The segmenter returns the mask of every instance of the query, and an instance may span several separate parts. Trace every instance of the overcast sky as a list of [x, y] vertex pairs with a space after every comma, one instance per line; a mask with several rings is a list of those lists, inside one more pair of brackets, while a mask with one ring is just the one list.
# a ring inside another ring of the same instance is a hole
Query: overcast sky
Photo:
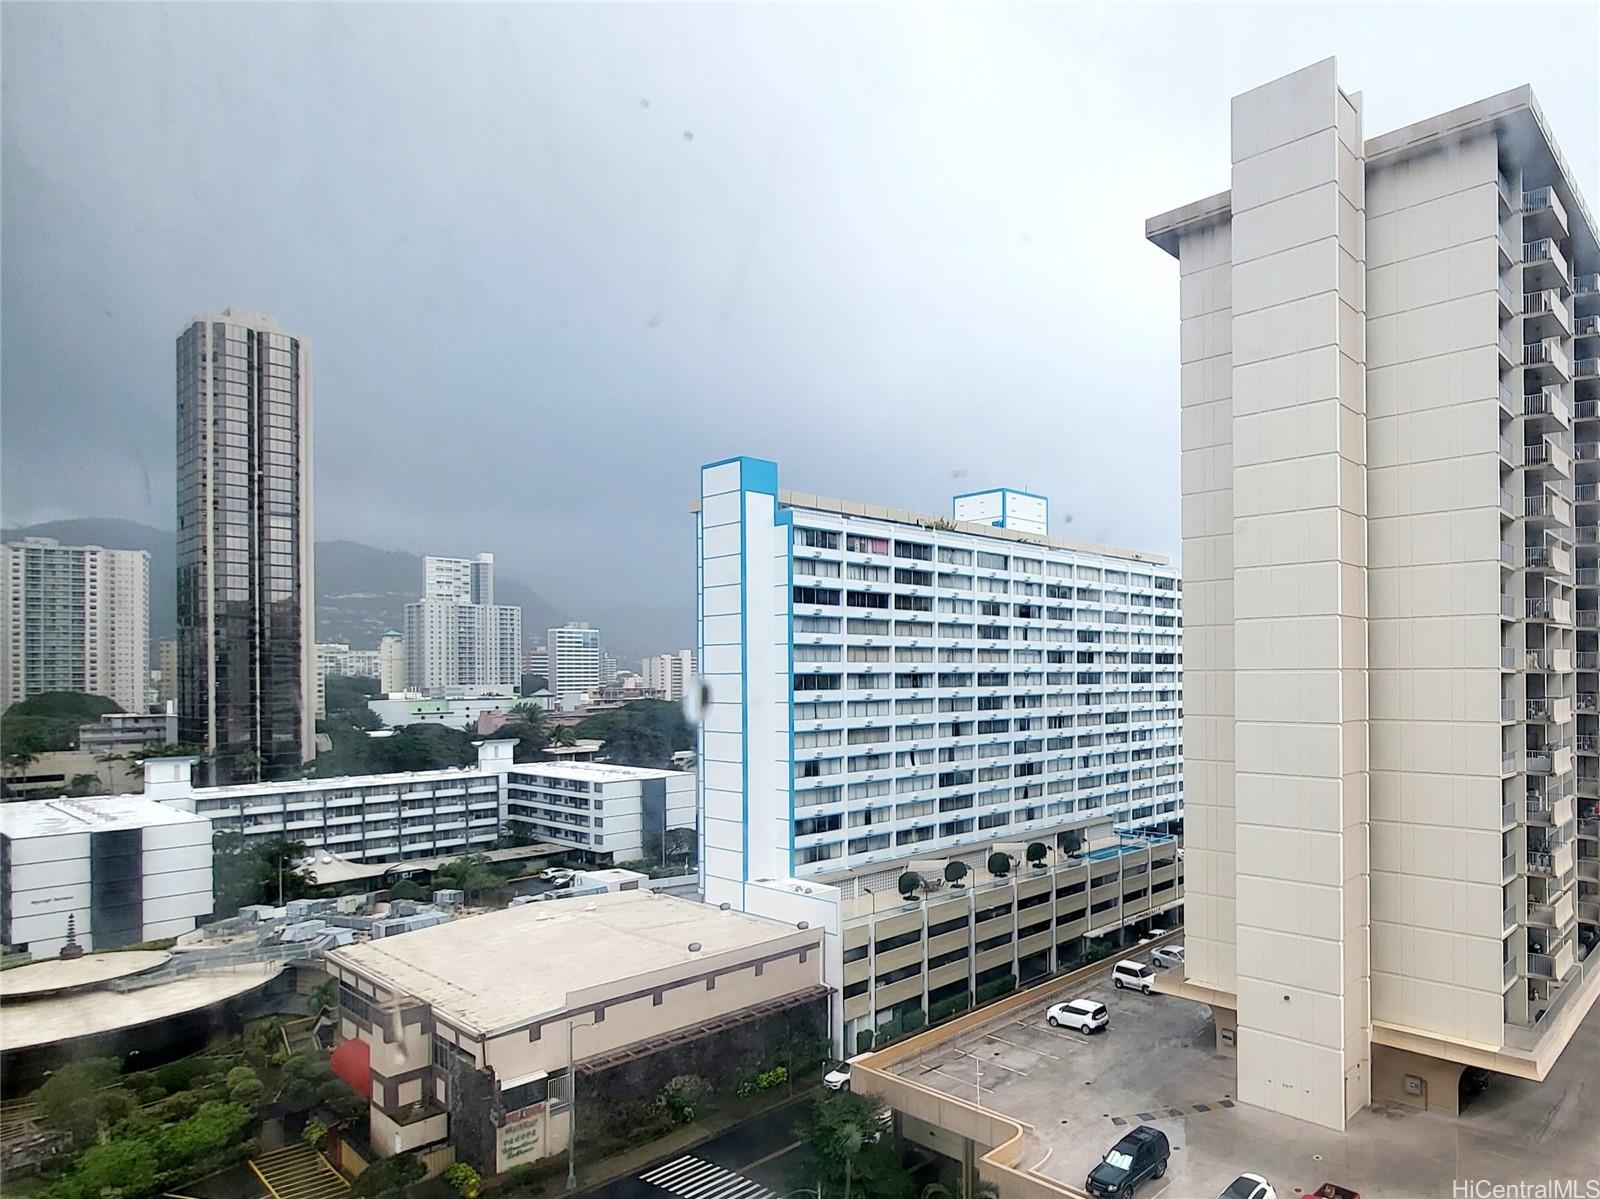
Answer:
[[1035, 7], [102, 5], [4, 5], [0, 306], [4, 523], [108, 514], [173, 526], [173, 338], [192, 315], [231, 304], [269, 311], [315, 346], [316, 534], [425, 553], [487, 551], [563, 609], [664, 649], [693, 638], [693, 499], [698, 464], [740, 452], [776, 458], [784, 487], [944, 512], [952, 492], [1006, 484], [1049, 494], [1057, 533], [1178, 554], [1177, 265], [1142, 238], [1145, 217], [1227, 187], [1229, 96], [1332, 54], [1346, 89], [1363, 91], [1368, 136], [1530, 82], [1590, 202], [1600, 175], [1596, 5]]

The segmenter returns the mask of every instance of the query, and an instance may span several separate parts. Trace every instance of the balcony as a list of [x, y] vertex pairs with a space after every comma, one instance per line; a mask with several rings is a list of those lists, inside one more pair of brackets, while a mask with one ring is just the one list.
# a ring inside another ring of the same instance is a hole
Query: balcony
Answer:
[[1517, 978], [1519, 973], [1516, 959], [1514, 957], [1503, 960], [1503, 989], [1509, 987]]
[[1552, 287], [1540, 290], [1526, 292], [1523, 297], [1522, 308], [1526, 320], [1524, 326], [1525, 341], [1530, 334], [1539, 335], [1562, 333], [1568, 335], [1572, 333], [1572, 314], [1560, 291]]
[[1507, 438], [1503, 436], [1499, 440], [1499, 453], [1503, 463], [1508, 467], [1515, 468], [1521, 464], [1520, 456], [1515, 445]]
[[1502, 759], [1501, 772], [1502, 776], [1509, 776], [1515, 774], [1518, 768], [1517, 755], [1514, 751], [1502, 754]]
[[1600, 818], [1580, 818], [1577, 822], [1577, 835], [1581, 838], [1596, 840], [1600, 840]]
[[1526, 854], [1528, 874], [1550, 877], [1554, 877], [1554, 859], [1552, 853], [1544, 850], [1528, 849]]
[[1505, 320], [1520, 315], [1522, 310], [1521, 300], [1503, 277], [1498, 281], [1497, 292], [1501, 319]]
[[1575, 297], [1587, 299], [1596, 296], [1600, 296], [1600, 273], [1590, 273], [1574, 277], [1572, 284]]
[[1516, 878], [1517, 872], [1516, 854], [1506, 854], [1502, 860], [1502, 873], [1501, 878], [1502, 884], [1509, 883]]
[[1502, 802], [1501, 825], [1503, 830], [1514, 826], [1517, 822], [1517, 807], [1514, 799], [1506, 799]]
[[1578, 337], [1600, 336], [1600, 315], [1589, 315], [1577, 319], [1574, 324], [1574, 334]]
[[1578, 381], [1600, 378], [1600, 358], [1590, 357], [1576, 360], [1573, 367], [1573, 377]]
[[1522, 415], [1520, 394], [1512, 391], [1510, 387], [1502, 384], [1499, 390], [1499, 402], [1503, 417], [1511, 418]]
[[1545, 387], [1522, 397], [1525, 415], [1549, 415], [1564, 427], [1571, 425], [1571, 413], [1566, 401], [1558, 387]]
[[1515, 520], [1519, 513], [1516, 498], [1508, 491], [1503, 488], [1500, 492], [1500, 510], [1502, 515]]
[[1503, 670], [1515, 670], [1519, 668], [1520, 652], [1513, 647], [1506, 646], [1501, 648], [1501, 666]]
[[1576, 905], [1577, 917], [1581, 922], [1592, 924], [1600, 924], [1600, 901], [1579, 900]]
[[1553, 956], [1541, 953], [1535, 953], [1530, 951], [1527, 955], [1527, 967], [1526, 972], [1529, 977], [1553, 979], [1556, 977], [1555, 970], [1555, 960]]
[[1543, 904], [1529, 903], [1527, 907], [1527, 924], [1534, 926], [1553, 929], [1557, 927], [1555, 910], [1552, 906]]
[[1518, 715], [1518, 702], [1514, 699], [1501, 699], [1501, 719], [1503, 723], [1515, 722], [1520, 719]]
[[1521, 199], [1524, 231], [1531, 227], [1537, 231], [1550, 233], [1556, 236], [1565, 236], [1568, 230], [1568, 220], [1566, 212], [1554, 190], [1549, 186], [1523, 191]]
[[1524, 344], [1522, 362], [1525, 367], [1539, 371], [1543, 374], [1553, 374], [1569, 383], [1572, 378], [1571, 362], [1562, 346], [1560, 339], [1551, 337]]
[[1574, 406], [1574, 415], [1576, 420], [1588, 420], [1600, 418], [1600, 401], [1590, 400], [1580, 400]]
[[1547, 282], [1558, 282], [1564, 285], [1570, 284], [1570, 267], [1554, 239], [1546, 237], [1523, 243], [1522, 260], [1524, 267], [1524, 280], [1525, 284], [1531, 279], [1542, 285]]

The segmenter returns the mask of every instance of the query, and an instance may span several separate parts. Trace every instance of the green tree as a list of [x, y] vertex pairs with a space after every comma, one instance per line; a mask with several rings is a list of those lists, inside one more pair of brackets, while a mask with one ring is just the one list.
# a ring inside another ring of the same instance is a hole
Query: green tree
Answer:
[[987, 860], [987, 867], [992, 876], [996, 878], [1004, 877], [1008, 874], [1011, 864], [1011, 857], [1003, 852], [997, 851], [992, 853]]
[[297, 864], [308, 856], [304, 843], [285, 839], [271, 839], [256, 843], [247, 842], [242, 833], [224, 829], [213, 837], [213, 872], [215, 907], [218, 917], [235, 915], [242, 906], [279, 902], [280, 886], [283, 901], [308, 897], [316, 891], [317, 885], [310, 870]]
[[845, 1199], [853, 1193], [873, 1199], [909, 1199], [915, 1189], [912, 1176], [900, 1165], [898, 1152], [887, 1141], [883, 1106], [876, 1100], [850, 1092], [827, 1095], [816, 1102], [803, 1135], [811, 1150], [824, 1190], [841, 1190]]
[[434, 889], [454, 889], [463, 891], [469, 900], [498, 885], [501, 880], [490, 867], [487, 858], [480, 854], [472, 854], [458, 858], [441, 866], [434, 874]]
[[107, 788], [100, 776], [90, 773], [81, 773], [73, 775], [68, 784], [66, 791], [67, 797], [87, 797], [107, 794]]
[[33, 1097], [44, 1125], [68, 1131], [78, 1143], [94, 1140], [102, 1123], [108, 1124], [126, 1114], [136, 1103], [126, 1091], [111, 1086], [121, 1072], [119, 1062], [113, 1058], [90, 1058], [63, 1064], [35, 1092]]
[[1031, 866], [1038, 868], [1043, 866], [1048, 855], [1048, 848], [1044, 843], [1035, 841], [1028, 845], [1025, 852], [1026, 859]]
[[1068, 830], [1058, 833], [1056, 840], [1058, 852], [1064, 855], [1076, 854], [1082, 847], [1082, 832], [1078, 830]]
[[947, 863], [944, 869], [944, 877], [946, 882], [952, 885], [958, 885], [962, 883], [968, 872], [966, 864], [960, 861], [952, 861]]
[[572, 726], [562, 725], [551, 730], [548, 740], [550, 746], [562, 748], [570, 748], [576, 746], [579, 738]]
[[424, 1164], [415, 1154], [405, 1153], [386, 1158], [381, 1158], [362, 1172], [352, 1185], [351, 1193], [361, 1199], [402, 1199], [414, 1184], [421, 1181], [426, 1171]]
[[388, 888], [388, 895], [391, 900], [421, 901], [427, 899], [428, 893], [425, 889], [412, 879], [406, 878], [398, 881]]
[[695, 737], [678, 704], [656, 700], [637, 700], [612, 711], [589, 717], [575, 727], [576, 738], [603, 740], [605, 744], [602, 754], [605, 760], [620, 764], [654, 768], [670, 768], [672, 753], [695, 748]]
[[679, 827], [666, 829], [666, 856], [669, 863], [687, 868], [696, 865], [698, 856], [698, 837], [695, 828]]
[[327, 1140], [329, 1130], [327, 1126], [316, 1120], [311, 1120], [305, 1126], [302, 1133], [302, 1141], [312, 1149], [320, 1150]]
[[550, 734], [539, 709], [531, 707], [514, 709], [514, 717], [492, 734], [493, 739], [514, 741], [513, 760], [519, 763], [533, 762], [544, 760], [544, 753]]
[[904, 871], [897, 880], [897, 887], [903, 899], [911, 900], [923, 885], [920, 875], [913, 871]]
[[502, 825], [497, 842], [498, 848], [516, 848], [525, 847], [535, 844], [539, 839], [532, 826], [524, 821], [510, 818]]
[[52, 1199], [98, 1199], [108, 1196], [138, 1196], [154, 1191], [159, 1172], [169, 1166], [159, 1156], [155, 1142], [145, 1137], [115, 1139], [89, 1147], [77, 1158], [70, 1173], [47, 1190]]

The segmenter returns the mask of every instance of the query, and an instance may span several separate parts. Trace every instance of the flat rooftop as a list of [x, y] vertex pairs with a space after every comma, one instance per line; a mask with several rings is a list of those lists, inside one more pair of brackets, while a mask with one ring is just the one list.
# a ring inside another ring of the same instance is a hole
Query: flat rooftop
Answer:
[[693, 777], [689, 772], [627, 766], [590, 762], [540, 762], [516, 764], [510, 768], [513, 772], [550, 777], [602, 783], [633, 781], [652, 779], [677, 779]]
[[6, 1052], [109, 1033], [201, 1010], [243, 995], [272, 981], [285, 967], [281, 962], [239, 964], [216, 972], [187, 975], [167, 982], [122, 992], [114, 990], [87, 990], [21, 1001], [7, 1000], [0, 1026], [0, 1049]]
[[44, 799], [0, 804], [0, 834], [15, 839], [138, 829], [152, 826], [209, 823], [206, 817], [187, 812], [140, 795], [129, 794], [105, 797]]
[[643, 974], [748, 950], [799, 935], [794, 927], [692, 901], [645, 891], [627, 891], [548, 903], [528, 904], [328, 952], [329, 963], [353, 970], [385, 990], [419, 999], [451, 1022], [483, 1035], [564, 1010], [569, 994], [622, 983]]
[[5, 1000], [44, 995], [96, 986], [108, 981], [157, 969], [166, 964], [172, 956], [166, 951], [125, 951], [90, 954], [74, 959], [48, 959], [0, 972], [0, 1000]]

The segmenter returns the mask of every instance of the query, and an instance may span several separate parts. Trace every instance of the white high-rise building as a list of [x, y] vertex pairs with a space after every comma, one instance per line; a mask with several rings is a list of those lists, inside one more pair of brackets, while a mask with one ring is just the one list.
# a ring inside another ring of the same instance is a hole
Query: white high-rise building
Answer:
[[493, 556], [482, 553], [473, 559], [425, 557], [423, 599], [407, 605], [404, 651], [406, 689], [424, 693], [464, 687], [516, 688], [520, 681], [521, 653], [521, 608], [494, 604]]
[[1240, 1099], [1338, 1129], [1374, 1095], [1454, 1094], [1466, 1066], [1543, 1079], [1600, 991], [1600, 972], [1579, 965], [1600, 934], [1600, 728], [1597, 724], [1600, 591], [1600, 260], [1595, 225], [1529, 88], [1516, 89], [1373, 138], [1363, 133], [1361, 96], [1342, 91], [1331, 58], [1233, 99], [1231, 190], [1150, 219], [1146, 234], [1179, 262], [1184, 548], [1189, 646], [1185, 726], [1188, 884], [1186, 992], [1213, 1005], [1220, 1029], [1235, 1019]]
[[548, 629], [546, 644], [549, 668], [548, 678], [550, 691], [563, 701], [583, 696], [601, 684], [602, 651], [600, 645], [600, 631], [586, 623], [570, 622], [560, 628]]
[[664, 699], [676, 702], [683, 698], [685, 690], [695, 673], [695, 657], [693, 649], [683, 649], [673, 653], [663, 654], [646, 658], [643, 663], [643, 684], [646, 690], [660, 691]]
[[[828, 927], [829, 979], [842, 990], [834, 1031], [846, 1047], [905, 1011], [1004, 977], [1036, 977], [1076, 960], [1082, 939], [1155, 919], [1181, 902], [1181, 869], [1173, 842], [1155, 834], [1183, 815], [1181, 587], [1177, 569], [1159, 555], [1072, 542], [991, 523], [977, 523], [779, 490], [777, 465], [767, 460], [736, 458], [704, 466], [698, 516], [699, 678], [707, 693], [697, 752], [704, 894], [707, 902]], [[998, 884], [1003, 921], [965, 889], [950, 906], [877, 925], [877, 894], [895, 895], [900, 872], [912, 869], [941, 884], [947, 863], [958, 860], [975, 877], [996, 850], [1021, 860], [1035, 842], [1054, 875]], [[978, 925], [981, 953], [947, 954], [937, 924]], [[1091, 833], [1112, 839], [1092, 865], [1076, 855]], [[870, 948], [893, 928], [898, 952], [892, 967]]]
[[149, 555], [144, 551], [64, 546], [49, 538], [27, 538], [5, 544], [0, 558], [0, 618], [4, 625], [0, 646], [0, 708], [44, 692], [79, 692], [107, 697], [129, 712], [143, 712], [149, 673]]
[[381, 638], [378, 653], [378, 675], [381, 693], [385, 695], [404, 690], [406, 678], [404, 637], [400, 632], [388, 631]]

